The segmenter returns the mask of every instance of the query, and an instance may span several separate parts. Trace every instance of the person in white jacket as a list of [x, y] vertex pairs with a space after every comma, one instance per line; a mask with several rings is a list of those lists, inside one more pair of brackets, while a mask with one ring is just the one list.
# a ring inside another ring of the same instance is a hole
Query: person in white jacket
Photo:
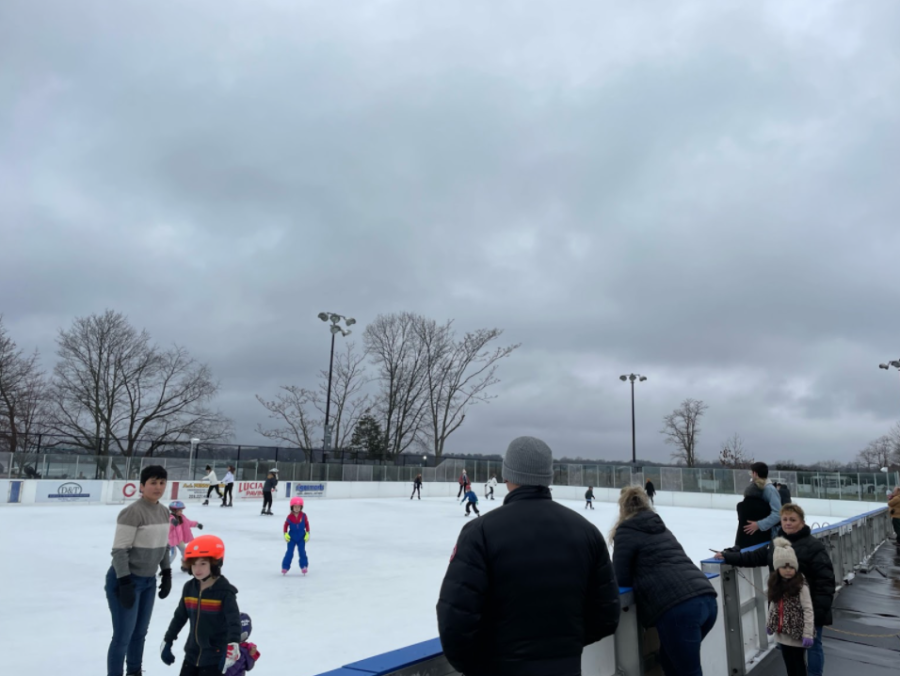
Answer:
[[209, 481], [209, 486], [206, 498], [203, 505], [208, 505], [211, 493], [215, 490], [219, 498], [222, 498], [222, 494], [219, 488], [219, 483], [215, 471], [208, 464], [205, 469], [209, 473], [200, 480], [203, 481]]
[[232, 502], [233, 498], [232, 492], [235, 478], [234, 475], [235, 467], [229, 465], [226, 473], [223, 479], [224, 489], [224, 494], [222, 498], [222, 507], [229, 507], [233, 506]]
[[485, 487], [485, 498], [487, 499], [494, 500], [494, 490], [498, 484], [495, 474], [492, 474]]

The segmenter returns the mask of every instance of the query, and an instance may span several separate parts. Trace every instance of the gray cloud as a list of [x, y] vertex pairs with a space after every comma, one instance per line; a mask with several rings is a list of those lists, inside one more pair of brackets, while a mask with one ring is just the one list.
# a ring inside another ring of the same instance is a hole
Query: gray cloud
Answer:
[[253, 426], [264, 417], [252, 394], [271, 394], [281, 382], [308, 385], [327, 361], [327, 335], [314, 315], [323, 308], [355, 315], [363, 324], [380, 313], [409, 309], [470, 328], [499, 325], [522, 349], [502, 366], [498, 400], [473, 412], [453, 441], [451, 451], [495, 451], [520, 432], [545, 436], [560, 453], [612, 458], [630, 456], [629, 399], [618, 375], [635, 369], [652, 376], [638, 391], [640, 456], [659, 460], [668, 456], [658, 431], [661, 417], [689, 395], [710, 404], [700, 451], [705, 458], [735, 430], [761, 458], [845, 458], [898, 419], [898, 383], [875, 366], [898, 355], [898, 231], [893, 222], [900, 205], [893, 164], [899, 150], [900, 73], [895, 66], [900, 9], [893, 2], [794, 9], [779, 3], [686, 3], [650, 10], [613, 3], [369, 3], [365, 9], [307, 3], [115, 3], [12, 0], [0, 8], [0, 310], [19, 344], [39, 347], [51, 365], [55, 330], [76, 316], [115, 307], [163, 342], [177, 341], [213, 366], [224, 387], [221, 404], [238, 422], [239, 438], [254, 443]]

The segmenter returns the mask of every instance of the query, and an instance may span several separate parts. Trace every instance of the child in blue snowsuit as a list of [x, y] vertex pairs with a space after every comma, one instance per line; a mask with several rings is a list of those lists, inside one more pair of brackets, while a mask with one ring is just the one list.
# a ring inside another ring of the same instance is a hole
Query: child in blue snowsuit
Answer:
[[465, 516], [469, 516], [471, 508], [474, 511], [476, 515], [481, 516], [477, 506], [478, 497], [468, 484], [466, 492], [464, 495], [463, 501], [467, 501]]
[[291, 512], [284, 523], [284, 537], [287, 543], [287, 550], [282, 562], [282, 575], [286, 574], [290, 568], [295, 547], [298, 551], [301, 570], [304, 576], [308, 571], [308, 561], [305, 546], [310, 537], [309, 530], [309, 521], [307, 515], [303, 512], [304, 500], [299, 497], [293, 497], [290, 501]]

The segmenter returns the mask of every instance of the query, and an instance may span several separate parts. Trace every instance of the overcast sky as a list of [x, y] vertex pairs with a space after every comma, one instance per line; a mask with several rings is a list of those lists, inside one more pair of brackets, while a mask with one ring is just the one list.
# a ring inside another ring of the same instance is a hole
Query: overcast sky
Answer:
[[617, 376], [635, 371], [650, 378], [637, 387], [638, 456], [667, 460], [660, 419], [688, 396], [707, 402], [698, 455], [713, 460], [723, 440], [738, 431], [756, 459], [845, 460], [900, 419], [900, 378], [876, 365], [900, 357], [900, 179], [900, 2], [717, 2], [637, 3], [582, 1], [369, 2], [5, 0], [0, 4], [0, 312], [12, 337], [53, 367], [56, 330], [80, 316], [115, 308], [162, 343], [178, 342], [212, 366], [223, 387], [218, 405], [236, 420], [237, 442], [260, 443], [253, 427], [266, 418], [254, 395], [273, 396], [280, 384], [313, 385], [317, 370], [327, 367], [329, 335], [315, 314], [325, 309], [356, 317], [362, 327], [380, 313], [408, 310], [455, 322], [461, 330], [495, 326], [524, 347], [502, 363], [496, 401], [471, 412], [447, 452], [501, 452], [515, 435], [538, 435], [559, 455], [627, 459], [631, 453], [629, 388]]

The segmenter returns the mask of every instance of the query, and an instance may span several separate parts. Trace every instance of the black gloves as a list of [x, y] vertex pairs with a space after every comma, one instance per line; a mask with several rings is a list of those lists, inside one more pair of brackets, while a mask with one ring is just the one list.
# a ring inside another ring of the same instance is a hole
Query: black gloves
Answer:
[[171, 573], [171, 569], [165, 569], [161, 571], [161, 584], [160, 584], [158, 597], [161, 599], [165, 599], [170, 593], [172, 584]]
[[199, 530], [203, 530], [203, 525], [202, 523], [198, 523], [197, 527]]
[[176, 659], [172, 651], [172, 642], [166, 642], [165, 639], [161, 647], [161, 658], [164, 663], [168, 665], [172, 665]]
[[134, 606], [135, 600], [135, 595], [133, 583], [130, 577], [125, 577], [121, 578], [118, 578], [118, 583], [116, 591], [117, 596], [123, 608], [130, 609]]

